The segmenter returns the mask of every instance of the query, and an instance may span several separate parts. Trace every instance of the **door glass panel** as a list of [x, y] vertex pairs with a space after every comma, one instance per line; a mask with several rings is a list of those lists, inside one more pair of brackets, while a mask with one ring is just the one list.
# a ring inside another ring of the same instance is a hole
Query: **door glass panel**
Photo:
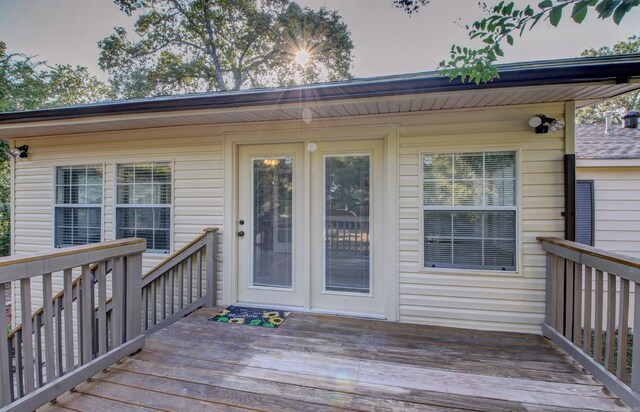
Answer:
[[292, 284], [292, 241], [293, 175], [293, 159], [289, 157], [253, 159], [253, 285], [258, 286], [291, 288]]
[[370, 155], [348, 155], [325, 157], [325, 183], [324, 187], [325, 205], [325, 290], [360, 293], [370, 293], [370, 244], [369, 240], [370, 186]]

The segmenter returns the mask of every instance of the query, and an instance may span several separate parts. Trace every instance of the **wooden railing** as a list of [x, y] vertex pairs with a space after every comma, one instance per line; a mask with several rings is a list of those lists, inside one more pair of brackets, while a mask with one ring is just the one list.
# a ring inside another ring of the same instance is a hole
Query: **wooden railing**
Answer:
[[176, 321], [202, 306], [214, 307], [216, 297], [216, 239], [217, 229], [209, 228], [201, 235], [161, 263], [145, 275], [142, 281], [143, 328], [147, 335]]
[[546, 318], [543, 328], [544, 335], [558, 344], [616, 395], [633, 408], [640, 407], [640, 259], [555, 238], [538, 238], [547, 254], [547, 293]]
[[[0, 323], [4, 333], [0, 332], [0, 343], [7, 342], [0, 347], [0, 406], [6, 406], [5, 410], [28, 410], [37, 408], [143, 346], [144, 336], [172, 323], [202, 306], [214, 307], [216, 294], [216, 229], [206, 229], [203, 234], [169, 257], [145, 275], [141, 276], [141, 254], [146, 247], [143, 239], [131, 239], [66, 249], [54, 253], [21, 258], [0, 259], [0, 287], [11, 281], [20, 279], [22, 317], [32, 320], [20, 324], [7, 335], [5, 317]], [[45, 298], [43, 307], [31, 312], [31, 277], [42, 276], [43, 296], [52, 296], [52, 272], [63, 271], [63, 289], [53, 297], [50, 303]], [[12, 265], [24, 265], [27, 261], [32, 269], [23, 276]], [[50, 273], [25, 275], [33, 272], [34, 266]], [[112, 293], [108, 294], [108, 285], [112, 286]], [[104, 254], [104, 250], [112, 251], [108, 256]], [[74, 280], [74, 268], [79, 272]], [[4, 304], [4, 294], [2, 294], [0, 304]], [[74, 265], [66, 268], [65, 263]]]
[[[34, 410], [143, 346], [144, 342], [141, 326], [140, 287], [142, 264], [142, 252], [147, 248], [144, 239], [127, 239], [98, 244], [69, 248], [49, 253], [0, 259], [0, 286], [13, 281], [19, 282], [21, 316], [26, 320], [8, 336], [5, 316], [0, 317], [0, 404], [7, 410]], [[32, 288], [38, 280], [41, 284], [43, 300], [42, 308], [32, 312]], [[53, 273], [62, 272], [63, 288], [61, 293], [53, 297]], [[107, 288], [106, 278], [110, 266], [113, 289], [111, 299], [112, 317], [107, 309]], [[97, 264], [94, 281], [91, 268], [92, 264]], [[0, 306], [4, 307], [4, 294], [0, 294]], [[74, 281], [74, 274], [81, 272]]]
[[326, 238], [327, 248], [334, 253], [346, 253], [350, 255], [361, 254], [368, 255], [369, 251], [369, 218], [357, 216], [334, 216], [326, 218]]

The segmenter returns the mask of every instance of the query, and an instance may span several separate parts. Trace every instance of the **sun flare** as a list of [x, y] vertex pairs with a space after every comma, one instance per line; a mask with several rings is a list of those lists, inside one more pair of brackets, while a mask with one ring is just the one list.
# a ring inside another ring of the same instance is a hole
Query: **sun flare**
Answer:
[[307, 50], [301, 49], [302, 50], [298, 50], [295, 54], [295, 61], [299, 64], [303, 66], [307, 64], [309, 60], [310, 56], [309, 52]]

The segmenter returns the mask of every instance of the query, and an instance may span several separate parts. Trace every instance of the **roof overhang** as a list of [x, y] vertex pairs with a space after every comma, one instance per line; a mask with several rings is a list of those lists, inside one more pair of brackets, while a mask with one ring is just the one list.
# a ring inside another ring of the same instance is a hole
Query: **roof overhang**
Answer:
[[155, 127], [301, 119], [303, 110], [307, 109], [313, 118], [325, 118], [474, 108], [574, 101], [578, 107], [640, 89], [640, 55], [627, 55], [499, 65], [500, 78], [486, 84], [463, 83], [458, 80], [450, 81], [434, 72], [356, 80], [296, 87], [234, 91], [162, 97], [21, 112], [0, 113], [0, 139]]

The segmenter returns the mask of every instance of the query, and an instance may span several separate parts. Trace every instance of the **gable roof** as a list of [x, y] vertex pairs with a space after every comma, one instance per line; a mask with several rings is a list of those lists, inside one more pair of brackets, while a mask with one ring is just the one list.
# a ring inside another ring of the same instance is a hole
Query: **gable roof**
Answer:
[[459, 79], [450, 81], [433, 71], [428, 72], [289, 87], [257, 89], [167, 96], [20, 112], [0, 113], [0, 139], [168, 126], [233, 123], [272, 120], [300, 120], [303, 110], [309, 110], [314, 119], [322, 118], [487, 107], [555, 102], [575, 101], [578, 107], [635, 90], [640, 89], [640, 54], [631, 55], [578, 58], [497, 65], [501, 77], [485, 84], [462, 83]]
[[575, 133], [576, 143], [576, 157], [582, 159], [640, 159], [640, 129], [625, 128], [620, 125], [613, 125], [612, 130], [606, 135], [604, 125], [581, 125], [576, 127]]

